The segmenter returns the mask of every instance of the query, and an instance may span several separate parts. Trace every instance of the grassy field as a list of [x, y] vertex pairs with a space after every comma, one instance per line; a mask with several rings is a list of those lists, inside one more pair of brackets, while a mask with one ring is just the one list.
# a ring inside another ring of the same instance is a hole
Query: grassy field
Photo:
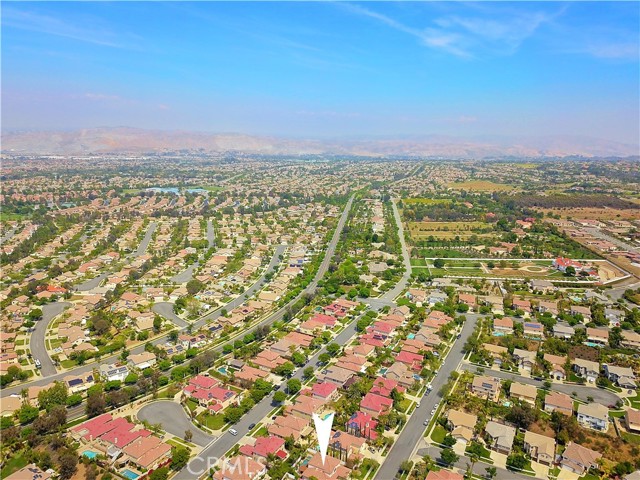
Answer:
[[408, 229], [411, 237], [417, 240], [423, 239], [432, 236], [436, 238], [447, 239], [459, 236], [462, 238], [467, 238], [474, 234], [480, 237], [484, 237], [492, 235], [491, 233], [478, 233], [478, 230], [484, 229], [490, 227], [486, 223], [474, 221], [470, 222], [434, 222], [424, 221], [422, 222], [408, 222]]
[[28, 464], [27, 458], [20, 453], [5, 462], [0, 472], [0, 478], [5, 478], [7, 477], [16, 471], [24, 467]]
[[426, 266], [426, 261], [425, 259], [418, 258], [414, 258], [410, 259], [411, 266]]
[[421, 204], [430, 205], [443, 204], [447, 204], [451, 203], [451, 199], [440, 199], [420, 198], [409, 198], [403, 200], [403, 203], [408, 205], [413, 204]]
[[496, 183], [490, 181], [484, 180], [472, 180], [470, 181], [454, 183], [447, 184], [447, 186], [453, 189], [457, 190], [480, 191], [492, 192], [497, 191], [508, 191], [513, 189], [514, 187], [508, 185]]
[[436, 425], [431, 435], [431, 439], [435, 442], [439, 444], [443, 443], [444, 439], [448, 432], [445, 429], [445, 428], [440, 425]]
[[204, 412], [196, 417], [201, 424], [212, 430], [221, 430], [225, 423], [224, 419], [224, 415], [222, 414], [209, 415]]
[[216, 192], [224, 190], [224, 188], [223, 187], [215, 186], [202, 186], [198, 188], [202, 188], [204, 190], [211, 192]]

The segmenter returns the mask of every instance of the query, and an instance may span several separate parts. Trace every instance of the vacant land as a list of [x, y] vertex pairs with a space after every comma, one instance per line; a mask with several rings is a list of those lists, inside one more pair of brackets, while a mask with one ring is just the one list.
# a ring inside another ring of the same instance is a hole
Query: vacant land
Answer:
[[490, 181], [484, 180], [474, 180], [462, 182], [446, 184], [448, 187], [457, 190], [480, 191], [487, 192], [502, 191], [506, 191], [513, 190], [514, 187], [504, 184], [495, 183]]
[[598, 207], [582, 208], [575, 207], [573, 208], [534, 208], [538, 211], [543, 212], [547, 216], [550, 214], [557, 215], [565, 219], [583, 219], [606, 220], [627, 220], [640, 219], [640, 209], [619, 209], [603, 207]]

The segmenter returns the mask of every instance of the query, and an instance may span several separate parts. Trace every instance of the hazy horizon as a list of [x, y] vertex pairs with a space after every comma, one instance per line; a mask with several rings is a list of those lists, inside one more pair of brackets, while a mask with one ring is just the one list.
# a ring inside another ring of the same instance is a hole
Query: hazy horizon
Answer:
[[2, 130], [51, 131], [123, 126], [143, 129], [327, 139], [422, 137], [443, 135], [459, 138], [572, 136], [639, 145], [640, 91], [638, 47], [640, 6], [637, 2], [441, 3], [283, 3], [271, 2], [249, 3], [33, 3], [3, 3], [2, 16]]

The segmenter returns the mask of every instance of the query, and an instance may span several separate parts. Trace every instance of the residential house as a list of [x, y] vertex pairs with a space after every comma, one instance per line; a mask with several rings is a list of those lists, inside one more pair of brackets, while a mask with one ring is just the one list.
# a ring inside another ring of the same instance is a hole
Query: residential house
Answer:
[[396, 381], [396, 382], [404, 387], [409, 387], [415, 383], [415, 380], [412, 373], [406, 365], [400, 362], [394, 362], [387, 370], [385, 373], [385, 378], [391, 379]]
[[597, 460], [603, 456], [600, 453], [580, 445], [573, 442], [569, 442], [566, 447], [561, 457], [560, 466], [565, 469], [580, 475], [582, 475], [591, 468], [598, 468], [599, 466]]
[[95, 384], [92, 372], [87, 372], [77, 375], [73, 375], [65, 376], [63, 380], [67, 387], [69, 394], [76, 394], [85, 391]]
[[307, 435], [312, 430], [308, 419], [304, 419], [294, 415], [287, 415], [285, 416], [281, 415], [276, 417], [274, 423], [268, 425], [267, 428], [269, 434], [277, 436], [284, 439], [291, 436], [297, 442], [302, 437]]
[[513, 334], [513, 320], [509, 317], [504, 317], [502, 318], [497, 318], [493, 320], [493, 335], [496, 336], [510, 335]]
[[629, 349], [640, 350], [640, 334], [630, 330], [622, 330], [622, 337], [621, 346]]
[[433, 306], [437, 304], [438, 303], [444, 303], [446, 302], [448, 298], [447, 294], [439, 290], [434, 290], [436, 291], [429, 292], [427, 299], [429, 306]]
[[351, 470], [342, 464], [340, 460], [337, 458], [327, 455], [324, 462], [322, 462], [320, 451], [311, 457], [306, 467], [302, 467], [301, 472], [301, 480], [310, 480], [313, 478], [325, 480], [345, 480], [349, 477]]
[[322, 373], [315, 375], [319, 380], [328, 381], [340, 386], [344, 386], [347, 381], [352, 378], [356, 374], [352, 371], [338, 366], [330, 366], [326, 371], [326, 373]]
[[603, 364], [604, 372], [608, 379], [613, 382], [621, 388], [632, 389], [636, 389], [636, 379], [633, 370], [629, 367], [622, 367], [613, 365]]
[[544, 401], [545, 403], [544, 410], [550, 413], [554, 411], [557, 411], [566, 415], [571, 416], [573, 415], [573, 401], [571, 397], [563, 393], [553, 391], [548, 393], [545, 397]]
[[52, 471], [44, 471], [37, 466], [33, 463], [31, 463], [9, 475], [5, 477], [5, 480], [47, 480], [51, 479], [53, 474]]
[[556, 291], [557, 289], [551, 281], [540, 279], [532, 279], [530, 282], [530, 287], [532, 291], [538, 291], [544, 294], [550, 293]]
[[515, 348], [513, 354], [514, 361], [520, 370], [523, 370], [530, 373], [536, 363], [536, 351], [531, 351], [519, 349]]
[[447, 424], [451, 432], [451, 436], [464, 444], [470, 442], [474, 436], [474, 429], [477, 422], [477, 416], [458, 410], [452, 410], [454, 409], [448, 411], [447, 416]]
[[371, 415], [373, 418], [377, 419], [381, 415], [389, 411], [393, 405], [393, 401], [391, 398], [382, 396], [374, 393], [368, 392], [362, 399], [360, 403], [360, 410]]
[[569, 313], [572, 315], [581, 315], [583, 318], [584, 323], [587, 323], [591, 321], [591, 310], [589, 307], [579, 306], [574, 305], [570, 307]]
[[316, 382], [311, 389], [313, 398], [320, 400], [324, 402], [335, 400], [338, 398], [339, 392], [339, 386], [331, 382]]
[[329, 445], [331, 450], [341, 452], [339, 453], [345, 452], [348, 459], [362, 457], [362, 455], [366, 449], [365, 445], [366, 439], [352, 435], [347, 432], [339, 431], [332, 432]]
[[493, 421], [489, 421], [485, 428], [485, 432], [487, 439], [487, 446], [491, 449], [506, 455], [510, 454], [516, 433], [516, 428]]
[[549, 313], [554, 317], [558, 315], [559, 313], [558, 304], [557, 306], [557, 301], [547, 301], [541, 300], [538, 305], [538, 309], [540, 313]]
[[377, 438], [378, 434], [376, 430], [378, 423], [372, 416], [365, 412], [357, 411], [350, 418], [347, 422], [346, 427], [347, 432], [357, 436], [373, 440]]
[[107, 381], [113, 381], [117, 380], [122, 382], [126, 377], [129, 373], [129, 369], [126, 365], [108, 364], [103, 364], [99, 366], [99, 371], [102, 378]]
[[553, 328], [553, 333], [554, 337], [558, 338], [569, 339], [575, 334], [575, 330], [572, 326], [557, 324]]
[[504, 360], [508, 355], [508, 349], [502, 346], [490, 344], [483, 344], [483, 349], [489, 353], [493, 359], [493, 364], [499, 367], [501, 366]]
[[147, 470], [151, 470], [158, 467], [170, 457], [171, 453], [171, 445], [164, 443], [157, 437], [151, 435], [144, 437], [140, 437], [127, 445], [121, 451], [128, 457], [129, 461], [138, 467]]
[[500, 392], [500, 381], [496, 378], [485, 376], [475, 376], [472, 383], [471, 390], [473, 394], [482, 398], [487, 398], [495, 402], [498, 400]]
[[534, 385], [522, 384], [517, 382], [513, 382], [510, 387], [510, 394], [511, 398], [515, 398], [535, 406], [537, 395], [537, 389]]
[[589, 404], [579, 404], [577, 411], [577, 417], [578, 423], [587, 428], [599, 431], [606, 431], [609, 425], [608, 414], [609, 412], [607, 407], [597, 403], [591, 403]]
[[524, 330], [523, 333], [526, 338], [533, 339], [544, 339], [544, 326], [537, 322], [524, 322], [523, 327]]
[[526, 431], [524, 437], [524, 451], [529, 454], [532, 460], [549, 466], [555, 462], [555, 451], [556, 443], [554, 438], [549, 437], [535, 433], [530, 431]]
[[554, 380], [564, 381], [566, 377], [564, 367], [567, 361], [567, 357], [563, 357], [556, 355], [545, 353], [543, 359], [550, 364], [549, 373]]
[[426, 476], [425, 480], [462, 480], [464, 479], [463, 475], [458, 473], [443, 469], [437, 470], [439, 471], [431, 470]]
[[143, 370], [152, 366], [156, 364], [156, 356], [154, 353], [145, 351], [138, 354], [133, 354], [129, 355], [127, 362], [132, 368], [136, 368], [140, 370]]
[[587, 327], [586, 329], [587, 337], [587, 343], [591, 346], [604, 346], [608, 345], [609, 337], [609, 330]]
[[621, 322], [624, 321], [625, 316], [625, 312], [623, 310], [610, 308], [605, 308], [604, 313], [606, 318], [609, 322], [609, 327], [616, 327], [620, 326]]
[[590, 383], [594, 383], [598, 377], [600, 368], [598, 363], [589, 360], [576, 358], [572, 362], [573, 368], [576, 374], [584, 378]]
[[521, 310], [525, 312], [525, 314], [527, 314], [531, 313], [531, 304], [529, 300], [516, 299], [512, 299], [512, 308], [515, 310]]
[[640, 432], [640, 410], [632, 409], [628, 409], [625, 413], [625, 421], [627, 429], [631, 431], [636, 433]]

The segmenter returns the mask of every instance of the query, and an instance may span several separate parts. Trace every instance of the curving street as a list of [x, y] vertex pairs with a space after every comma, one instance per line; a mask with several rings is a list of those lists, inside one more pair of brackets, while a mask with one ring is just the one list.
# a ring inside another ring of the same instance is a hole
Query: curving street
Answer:
[[55, 375], [57, 371], [53, 362], [50, 357], [45, 344], [45, 340], [46, 332], [51, 321], [63, 312], [65, 308], [67, 308], [72, 305], [67, 302], [56, 302], [47, 304], [42, 307], [43, 316], [41, 320], [35, 322], [34, 329], [30, 339], [30, 348], [33, 360], [38, 360], [42, 363], [40, 371], [43, 377]]
[[144, 406], [138, 411], [137, 416], [140, 420], [149, 422], [151, 424], [162, 424], [162, 429], [177, 437], [182, 439], [186, 430], [190, 430], [193, 434], [191, 442], [202, 447], [206, 446], [215, 438], [196, 427], [186, 413], [183, 407], [178, 403], [168, 400], [159, 400], [150, 403]]

